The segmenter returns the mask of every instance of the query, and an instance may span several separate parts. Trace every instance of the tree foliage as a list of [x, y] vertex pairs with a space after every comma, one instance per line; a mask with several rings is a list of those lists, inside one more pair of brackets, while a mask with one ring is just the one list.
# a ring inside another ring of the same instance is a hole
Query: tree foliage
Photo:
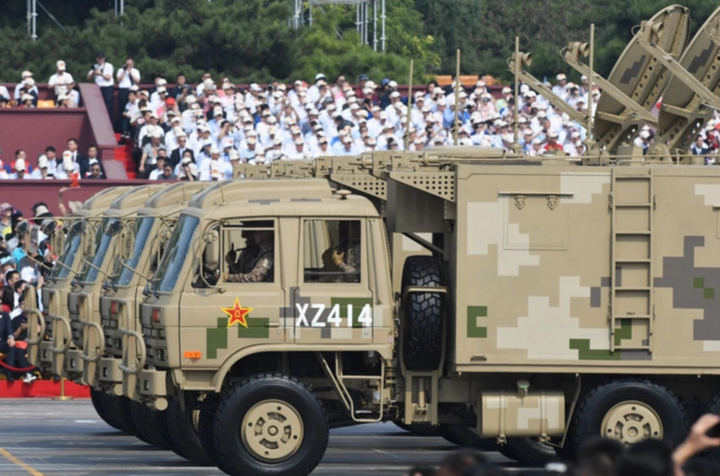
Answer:
[[[600, 2], [589, 0], [387, 0], [386, 54], [373, 51], [372, 46], [362, 45], [355, 29], [355, 10], [353, 6], [331, 5], [313, 8], [314, 25], [295, 30], [289, 26], [292, 0], [182, 0], [127, 0], [124, 17], [117, 18], [113, 12], [114, 0], [75, 0], [61, 3], [43, 2], [66, 30], [61, 30], [46, 13], [38, 10], [38, 40], [33, 43], [28, 36], [24, 2], [5, 2], [0, 14], [0, 82], [17, 82], [23, 69], [31, 69], [42, 83], [54, 72], [56, 59], [65, 59], [69, 71], [83, 82], [98, 50], [104, 50], [110, 62], [119, 67], [127, 56], [132, 56], [146, 81], [156, 73], [172, 79], [180, 71], [196, 82], [204, 70], [240, 82], [305, 79], [310, 81], [319, 70], [329, 77], [342, 73], [350, 79], [363, 72], [377, 81], [386, 76], [406, 83], [410, 57], [415, 60], [415, 79], [420, 82], [433, 74], [453, 74], [455, 67], [455, 49], [462, 49], [461, 74], [488, 74], [510, 80], [506, 60], [511, 55], [516, 34], [521, 38], [521, 49], [534, 53], [531, 72], [540, 78], [569, 70], [558, 53], [569, 41], [587, 41], [591, 21], [596, 24], [595, 68], [606, 76], [631, 37], [631, 28], [673, 2], [666, 0], [607, 0]], [[706, 0], [686, 0], [692, 14], [692, 34], [718, 6]]]

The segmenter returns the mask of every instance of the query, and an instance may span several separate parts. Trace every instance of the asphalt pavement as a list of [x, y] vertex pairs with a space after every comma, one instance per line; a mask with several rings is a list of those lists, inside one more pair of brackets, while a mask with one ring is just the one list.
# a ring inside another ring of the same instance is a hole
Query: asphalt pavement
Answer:
[[[199, 467], [169, 451], [161, 450], [115, 430], [103, 422], [95, 412], [89, 400], [63, 402], [41, 399], [0, 399], [0, 475], [5, 476], [130, 476], [134, 475], [191, 476], [225, 475], [216, 468]], [[356, 426], [332, 430], [328, 449], [322, 461], [313, 474], [322, 475], [365, 476], [399, 476], [412, 465], [437, 465], [444, 457], [457, 448], [438, 437], [418, 437], [400, 429], [391, 423], [381, 423]], [[510, 470], [518, 470], [517, 464], [497, 453], [487, 453], [488, 459]]]

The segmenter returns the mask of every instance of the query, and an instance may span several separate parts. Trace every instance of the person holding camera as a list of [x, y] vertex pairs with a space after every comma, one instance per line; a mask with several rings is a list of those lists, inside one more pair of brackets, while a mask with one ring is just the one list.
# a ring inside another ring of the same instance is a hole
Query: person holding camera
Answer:
[[130, 88], [139, 84], [141, 77], [140, 73], [134, 66], [134, 62], [131, 57], [126, 58], [125, 63], [117, 72], [116, 77], [118, 81], [118, 101], [120, 110], [124, 110], [127, 103], [130, 90]]
[[114, 68], [111, 64], [105, 61], [105, 56], [103, 52], [98, 52], [96, 55], [96, 61], [93, 65], [86, 78], [95, 82], [99, 87], [101, 92], [110, 118], [112, 123], [113, 117], [113, 88], [114, 84], [113, 75]]

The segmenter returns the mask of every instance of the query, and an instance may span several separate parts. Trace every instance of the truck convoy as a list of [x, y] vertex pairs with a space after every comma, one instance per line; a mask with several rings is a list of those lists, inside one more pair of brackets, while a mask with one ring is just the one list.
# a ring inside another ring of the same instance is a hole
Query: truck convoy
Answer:
[[[78, 239], [70, 232], [65, 250], [77, 239], [82, 250], [92, 248], [74, 288], [65, 291], [70, 319], [54, 316], [63, 309], [52, 302], [53, 286], [43, 292], [48, 322], [32, 332], [42, 363], [43, 345], [64, 358], [64, 366], [53, 361], [52, 371], [93, 385], [115, 425], [203, 464], [213, 464], [232, 475], [306, 475], [313, 471], [325, 452], [331, 427], [385, 421], [436, 426], [446, 439], [511, 448], [518, 460], [537, 458], [551, 450], [570, 458], [586, 438], [601, 435], [629, 444], [651, 437], [676, 445], [685, 437], [688, 421], [705, 411], [720, 412], [719, 326], [715, 324], [715, 289], [720, 288], [720, 170], [687, 156], [688, 142], [674, 137], [649, 153], [632, 144], [645, 116], [670, 80], [693, 86], [685, 104], [667, 91], [673, 105], [661, 108], [658, 122], [685, 130], [677, 118], [685, 107], [697, 128], [708, 118], [705, 90], [715, 90], [720, 80], [720, 49], [705, 24], [686, 50], [688, 9], [673, 5], [643, 24], [611, 74], [595, 115], [605, 121], [581, 158], [552, 154], [534, 158], [490, 148], [438, 148], [420, 152], [371, 152], [356, 156], [235, 166], [236, 179], [201, 187], [182, 184], [121, 194], [101, 216], [100, 226], [78, 225]], [[79, 266], [68, 251], [60, 258], [70, 270]], [[693, 51], [703, 47], [711, 53], [695, 58]], [[512, 60], [528, 62], [520, 53]]]

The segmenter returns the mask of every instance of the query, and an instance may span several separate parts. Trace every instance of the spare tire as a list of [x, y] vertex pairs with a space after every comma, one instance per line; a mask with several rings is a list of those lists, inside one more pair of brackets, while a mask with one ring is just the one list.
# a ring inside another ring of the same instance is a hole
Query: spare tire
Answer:
[[[403, 355], [405, 367], [412, 371], [430, 371], [438, 369], [441, 361], [443, 345], [443, 322], [444, 318], [442, 293], [430, 292], [409, 293], [402, 305], [404, 311], [403, 334]], [[441, 267], [438, 260], [430, 256], [411, 256], [406, 259], [403, 269], [402, 282], [402, 290], [410, 286], [435, 287], [443, 285]]]

